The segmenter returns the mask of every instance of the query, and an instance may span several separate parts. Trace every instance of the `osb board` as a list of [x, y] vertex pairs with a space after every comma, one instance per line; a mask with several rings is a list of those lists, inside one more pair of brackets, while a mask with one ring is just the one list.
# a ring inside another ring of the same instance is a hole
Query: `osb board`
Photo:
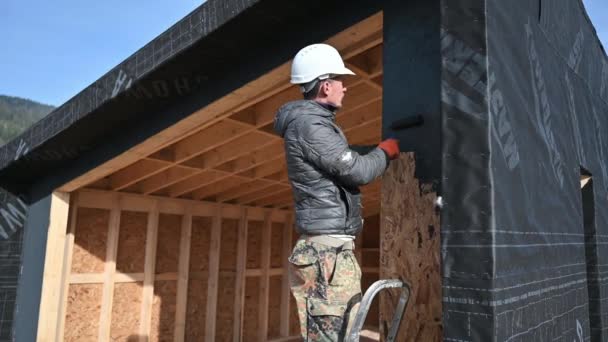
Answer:
[[264, 223], [259, 221], [248, 221], [247, 242], [247, 261], [246, 268], [251, 269], [257, 268], [261, 268], [262, 248], [262, 244]]
[[116, 273], [131, 273], [144, 272], [145, 252], [146, 235], [148, 214], [144, 212], [139, 212], [123, 211], [121, 214], [116, 269]]
[[[380, 301], [378, 297], [376, 297], [371, 306], [368, 313], [364, 326], [368, 329], [378, 332], [380, 327], [379, 313]], [[364, 273], [362, 277], [362, 288], [363, 294], [369, 287], [369, 286], [379, 279], [378, 274], [374, 273]]]
[[[422, 190], [414, 176], [415, 164], [413, 154], [402, 153], [398, 160], [393, 161], [383, 177], [381, 219], [381, 269], [380, 279], [405, 279], [412, 285], [412, 291], [405, 317], [400, 329], [397, 341], [440, 341], [442, 336], [441, 315], [440, 239], [439, 234], [428, 234], [432, 227], [438, 232], [439, 218], [434, 209], [435, 194], [428, 191], [425, 185]], [[389, 297], [387, 290], [381, 293], [380, 313], [382, 337], [388, 332], [383, 330], [389, 325], [400, 291], [391, 289]]]
[[150, 336], [149, 342], [168, 341], [166, 342], [173, 341], [174, 333], [176, 307], [177, 281], [156, 281], [154, 284], [154, 292]]
[[235, 290], [235, 283], [236, 279], [234, 275], [228, 274], [220, 274], [219, 279], [218, 297], [216, 317], [216, 341], [231, 341], [233, 334], [233, 318], [234, 312]]
[[178, 266], [180, 250], [181, 226], [182, 220], [182, 216], [178, 215], [164, 214], [160, 214], [159, 217], [158, 232], [158, 236], [155, 273], [176, 272], [178, 271]]
[[203, 341], [205, 334], [206, 311], [207, 299], [207, 280], [205, 279], [198, 280], [190, 279], [188, 285], [187, 307], [185, 341]]
[[209, 254], [210, 236], [212, 224], [212, 219], [208, 217], [201, 217], [195, 216], [192, 220], [190, 256], [190, 264], [189, 271], [192, 272], [204, 271], [208, 270], [209, 262]]
[[69, 341], [80, 342], [97, 341], [99, 325], [100, 310], [102, 297], [103, 284], [75, 284], [69, 286], [68, 292], [66, 318], [65, 321], [65, 333], [64, 340]]
[[220, 249], [221, 256], [220, 259], [220, 271], [231, 270], [233, 271], [236, 270], [236, 266], [238, 234], [238, 229], [239, 221], [232, 219], [222, 219], [222, 227]]
[[278, 337], [280, 336], [280, 326], [279, 322], [281, 321], [280, 309], [281, 303], [281, 295], [273, 295], [281, 293], [282, 281], [282, 276], [272, 276], [269, 280], [269, 293], [271, 294], [269, 297], [268, 320], [269, 323], [268, 328], [268, 334], [269, 338]]
[[138, 336], [143, 287], [143, 282], [135, 282], [133, 283], [116, 283], [114, 289], [114, 296], [112, 306], [110, 333], [110, 341], [132, 341]]
[[271, 268], [282, 268], [284, 260], [283, 251], [283, 238], [285, 230], [285, 225], [282, 223], [273, 223], [271, 233]]
[[258, 318], [260, 309], [259, 305], [260, 293], [260, 277], [247, 277], [245, 285], [245, 295], [243, 329], [243, 341], [258, 341], [259, 322]]
[[101, 273], [104, 271], [107, 237], [109, 222], [109, 211], [107, 210], [78, 207], [77, 212], [75, 235], [73, 254], [71, 269], [71, 273]]

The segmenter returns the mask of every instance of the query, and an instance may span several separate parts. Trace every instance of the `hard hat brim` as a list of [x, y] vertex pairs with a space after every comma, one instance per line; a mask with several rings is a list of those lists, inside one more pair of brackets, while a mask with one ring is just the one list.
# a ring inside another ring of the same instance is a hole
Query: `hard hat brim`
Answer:
[[[331, 76], [332, 75], [351, 75], [355, 76], [356, 74], [351, 70], [343, 66], [341, 70], [332, 70]], [[310, 82], [314, 80], [316, 78], [308, 79], [309, 78], [304, 79], [300, 78], [296, 79], [292, 78], [290, 81], [291, 84], [302, 84]]]

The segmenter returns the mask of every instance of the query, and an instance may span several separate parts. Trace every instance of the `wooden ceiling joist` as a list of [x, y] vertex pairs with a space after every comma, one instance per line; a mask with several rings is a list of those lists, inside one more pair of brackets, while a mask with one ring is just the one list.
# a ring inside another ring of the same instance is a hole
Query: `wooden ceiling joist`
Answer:
[[[292, 195], [288, 179], [282, 139], [274, 133], [273, 122], [276, 111], [284, 103], [301, 97], [299, 90], [288, 82], [290, 62], [283, 65], [192, 114], [188, 117], [91, 173], [77, 179], [62, 188], [68, 190], [87, 183], [94, 188], [142, 194], [266, 207], [292, 208]], [[357, 73], [358, 77], [349, 78], [344, 82], [348, 89], [343, 108], [338, 114], [336, 119], [351, 144], [376, 144], [381, 138], [382, 87], [382, 15], [380, 12], [327, 40], [340, 51], [347, 65]], [[379, 202], [379, 187], [374, 185], [364, 187], [365, 205], [372, 201]]]

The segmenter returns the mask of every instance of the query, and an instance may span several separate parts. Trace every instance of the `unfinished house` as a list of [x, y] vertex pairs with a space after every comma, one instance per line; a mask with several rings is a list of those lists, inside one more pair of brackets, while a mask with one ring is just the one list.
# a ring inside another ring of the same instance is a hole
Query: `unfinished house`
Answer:
[[[209, 0], [11, 143], [0, 149], [0, 185], [9, 192], [3, 208], [3, 236], [17, 238], [22, 246], [15, 303], [3, 302], [2, 336], [19, 341], [298, 341], [299, 334], [294, 301], [290, 294], [286, 260], [297, 237], [293, 228], [293, 201], [287, 175], [282, 140], [272, 130], [275, 111], [286, 102], [302, 96], [289, 82], [290, 60], [303, 45], [322, 41], [335, 46], [358, 76], [348, 80], [345, 104], [336, 117], [351, 144], [375, 144], [389, 136], [399, 137], [402, 153], [381, 179], [362, 188], [365, 228], [356, 241], [364, 289], [379, 278], [408, 280], [413, 291], [396, 341], [606, 341], [606, 242], [608, 218], [608, 167], [605, 151], [608, 147], [608, 61], [579, 0], [525, 1], [479, 0], [339, 1]], [[374, 304], [364, 325], [367, 340], [384, 340], [400, 292], [387, 289]], [[421, 116], [423, 125], [394, 131], [393, 122]]]

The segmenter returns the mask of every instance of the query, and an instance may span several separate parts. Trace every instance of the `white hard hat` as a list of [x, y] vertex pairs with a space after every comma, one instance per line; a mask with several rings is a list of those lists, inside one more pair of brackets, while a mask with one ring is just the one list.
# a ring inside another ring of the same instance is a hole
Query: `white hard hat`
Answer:
[[304, 84], [312, 81], [316, 79], [326, 79], [333, 75], [355, 75], [354, 72], [345, 67], [344, 63], [338, 51], [332, 46], [325, 44], [315, 44], [304, 47], [297, 53], [293, 60], [291, 71], [291, 84]]

